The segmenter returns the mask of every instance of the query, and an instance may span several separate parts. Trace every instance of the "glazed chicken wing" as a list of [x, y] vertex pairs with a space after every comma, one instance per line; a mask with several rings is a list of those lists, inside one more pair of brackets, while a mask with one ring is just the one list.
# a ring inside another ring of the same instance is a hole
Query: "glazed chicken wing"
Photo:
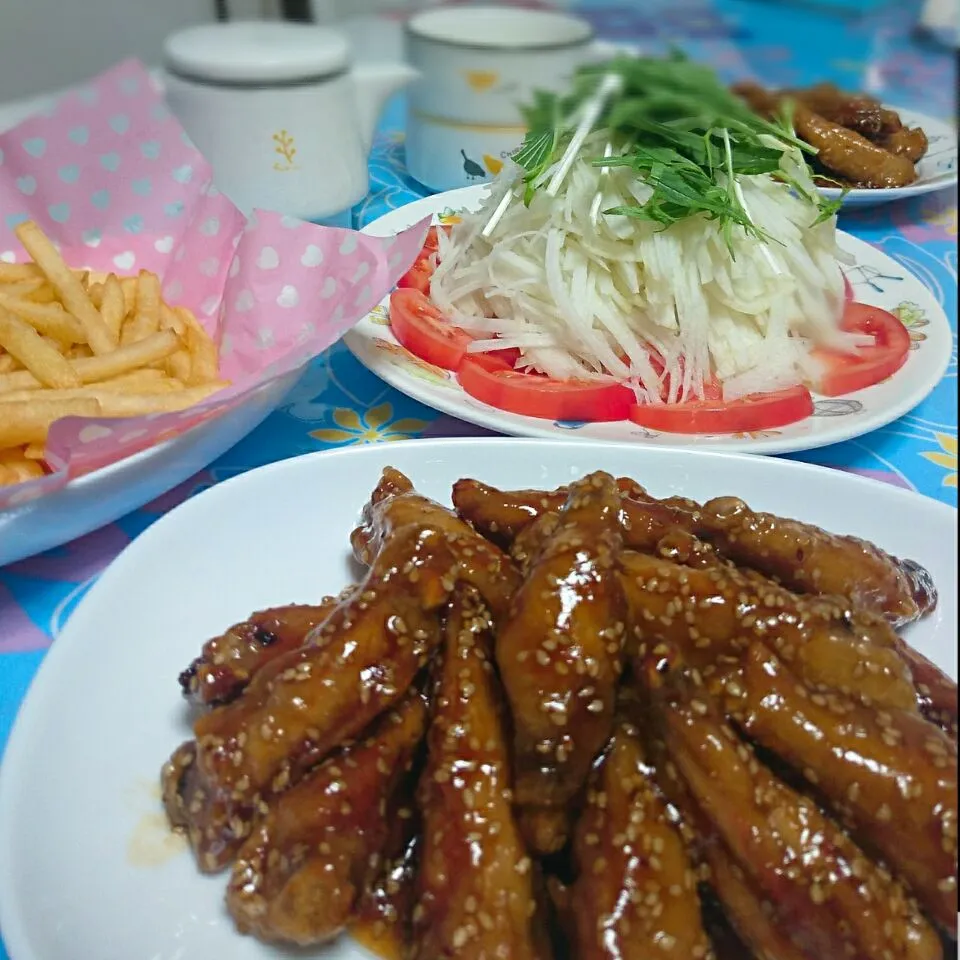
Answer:
[[457, 579], [477, 588], [496, 617], [503, 615], [520, 584], [520, 576], [508, 557], [449, 510], [417, 493], [407, 477], [392, 468], [387, 468], [364, 511], [363, 522], [351, 537], [356, 558], [363, 563], [370, 564], [384, 544], [388, 543], [397, 530], [412, 524], [434, 531], [445, 539], [457, 563]]
[[[410, 945], [412, 917], [415, 901], [421, 839], [418, 827], [403, 849], [389, 857], [381, 874], [367, 891], [359, 905], [350, 927], [351, 936], [382, 960], [405, 960]], [[415, 811], [401, 809], [401, 815]]]
[[801, 956], [814, 960], [941, 960], [942, 950], [938, 936], [899, 883], [869, 859], [837, 825], [825, 817], [813, 802], [795, 792], [762, 766], [721, 715], [716, 702], [705, 696], [694, 670], [667, 669], [656, 676], [655, 704], [671, 759], [697, 805], [713, 827], [716, 842], [722, 842], [743, 874], [744, 882], [761, 895], [777, 928], [786, 934]]
[[720, 552], [734, 562], [751, 568], [797, 592], [847, 598], [855, 607], [883, 615], [895, 625], [905, 624], [933, 610], [937, 601], [936, 589], [928, 572], [917, 563], [892, 557], [874, 545], [855, 537], [834, 535], [815, 526], [751, 510], [743, 501], [732, 497], [720, 497], [706, 503], [697, 517], [695, 533], [715, 545]]
[[882, 138], [879, 143], [884, 149], [896, 155], [903, 156], [916, 165], [926, 154], [929, 146], [929, 141], [923, 129], [903, 127]]
[[268, 799], [287, 790], [338, 745], [362, 732], [376, 716], [400, 700], [439, 642], [439, 610], [452, 588], [455, 567], [442, 536], [415, 526], [396, 533], [384, 547], [360, 588], [335, 610], [305, 646], [270, 663], [260, 671], [238, 700], [201, 716], [195, 725], [196, 742], [181, 748], [163, 771], [164, 795], [171, 822], [187, 831], [202, 870], [212, 873], [226, 865], [249, 834], [255, 818], [265, 811]]
[[230, 627], [223, 635], [207, 641], [200, 655], [180, 676], [179, 681], [186, 697], [200, 706], [219, 706], [236, 698], [259, 670], [269, 662], [303, 645], [310, 631], [325, 621], [343, 597], [327, 597], [318, 605], [295, 605], [273, 608], [255, 613], [247, 620]]
[[495, 676], [489, 657], [492, 623], [475, 590], [459, 588], [448, 611], [443, 668], [435, 697], [434, 715], [428, 738], [429, 755], [419, 794], [423, 833], [410, 960], [549, 960], [543, 931], [539, 930], [533, 884], [533, 865], [521, 841], [511, 810], [510, 764]]
[[868, 849], [876, 852], [910, 886], [930, 915], [956, 936], [957, 902], [957, 752], [955, 743], [925, 719], [913, 713], [867, 709], [839, 696], [811, 694], [768, 649], [756, 644], [748, 650], [742, 684], [743, 700], [732, 707], [748, 735], [805, 774]]
[[954, 740], [958, 740], [958, 685], [938, 667], [898, 636], [897, 649], [904, 661], [909, 665], [917, 692], [920, 709], [924, 716]]
[[755, 111], [764, 116], [772, 118], [788, 99], [792, 106], [792, 119], [797, 135], [818, 150], [817, 161], [829, 171], [858, 186], [873, 188], [902, 187], [914, 182], [917, 176], [914, 164], [906, 157], [894, 155], [853, 130], [831, 121], [811, 109], [804, 101], [791, 98], [782, 98], [754, 84], [740, 84], [735, 90]]
[[[833, 535], [811, 524], [752, 511], [743, 501], [728, 497], [716, 498], [703, 507], [685, 498], [653, 499], [633, 480], [618, 480], [622, 498], [621, 522], [625, 547], [642, 552], [650, 551], [671, 529], [678, 528], [714, 543], [719, 551], [735, 563], [751, 568], [797, 592], [845, 597], [856, 607], [881, 614], [898, 626], [934, 610], [937, 594], [929, 573], [913, 561], [901, 560], [858, 538]], [[461, 516], [483, 534], [509, 547], [521, 533], [543, 515], [559, 510], [566, 496], [565, 491], [503, 491], [469, 480], [460, 480], [454, 490], [454, 502]]]
[[799, 100], [813, 111], [831, 122], [855, 131], [865, 137], [872, 140], [879, 136], [883, 127], [883, 120], [880, 106], [875, 99], [861, 95], [853, 95], [842, 92], [834, 84], [822, 83], [806, 89], [784, 91], [779, 97], [788, 97]]
[[554, 491], [524, 490], [505, 492], [476, 480], [466, 478], [456, 481], [453, 487], [452, 499], [458, 515], [486, 538], [508, 550], [518, 534], [543, 514], [559, 510], [565, 501], [567, 494], [565, 489]]
[[227, 891], [227, 905], [240, 930], [266, 940], [292, 943], [303, 946], [326, 942], [343, 932], [360, 897], [377, 875], [395, 816], [403, 778], [408, 775], [425, 729], [427, 708], [416, 692], [379, 720], [367, 738], [355, 745], [345, 746], [271, 804], [269, 812], [240, 850]]
[[654, 786], [651, 768], [647, 765], [638, 731], [628, 722], [619, 723], [610, 746], [591, 779], [586, 807], [576, 827], [574, 855], [578, 876], [569, 896], [569, 909], [573, 916], [577, 960], [661, 960], [665, 955], [681, 960], [712, 960], [713, 953], [703, 927], [696, 877], [677, 829], [670, 821], [667, 807]]
[[582, 789], [594, 760], [611, 735], [617, 683], [621, 672], [626, 610], [616, 567], [622, 537], [618, 520], [619, 497], [614, 479], [600, 472], [572, 485], [555, 531], [545, 539], [497, 637], [497, 660], [514, 720], [514, 754], [517, 773], [517, 802], [524, 807], [566, 807]]
[[641, 656], [656, 650], [660, 643], [678, 647], [689, 664], [708, 674], [725, 657], [736, 663], [751, 640], [756, 639], [779, 652], [810, 685], [819, 690], [855, 691], [873, 703], [904, 709], [917, 709], [916, 693], [909, 670], [896, 650], [892, 628], [882, 619], [856, 617], [841, 604], [824, 598], [797, 596], [771, 582], [743, 572], [723, 561], [690, 568], [659, 557], [625, 551], [620, 555], [622, 585], [628, 602], [631, 631]]

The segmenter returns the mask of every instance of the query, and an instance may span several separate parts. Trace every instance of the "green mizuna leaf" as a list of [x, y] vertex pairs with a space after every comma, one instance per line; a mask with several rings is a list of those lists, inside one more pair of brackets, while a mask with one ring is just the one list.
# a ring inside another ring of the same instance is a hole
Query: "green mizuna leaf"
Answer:
[[783, 170], [783, 150], [793, 148], [809, 154], [810, 148], [796, 137], [789, 107], [773, 122], [762, 118], [723, 84], [710, 68], [693, 63], [677, 52], [664, 59], [622, 56], [578, 70], [568, 96], [538, 92], [523, 112], [531, 130], [514, 160], [525, 170], [526, 200], [529, 204], [543, 176], [558, 159], [569, 142], [583, 106], [605, 76], [613, 72], [622, 79], [621, 93], [608, 102], [594, 130], [608, 130], [618, 149], [613, 156], [591, 158], [593, 165], [615, 168], [631, 167], [652, 191], [646, 202], [604, 210], [607, 216], [626, 216], [668, 226], [690, 216], [703, 215], [720, 222], [729, 243], [733, 225], [760, 236], [743, 207], [737, 177], [770, 174], [785, 182], [819, 210], [818, 223], [835, 215], [836, 206], [795, 182]]

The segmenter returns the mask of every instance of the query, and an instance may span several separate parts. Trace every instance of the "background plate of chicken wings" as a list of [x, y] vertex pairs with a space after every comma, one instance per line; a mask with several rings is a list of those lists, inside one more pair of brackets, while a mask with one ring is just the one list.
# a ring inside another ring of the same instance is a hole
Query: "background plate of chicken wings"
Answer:
[[[258, 960], [298, 957], [361, 960], [370, 952], [341, 930], [359, 910], [380, 919], [411, 906], [413, 958], [561, 960], [554, 938], [578, 958], [675, 956], [680, 960], [709, 957], [708, 936], [724, 960], [751, 955], [718, 918], [724, 914], [761, 955], [940, 960], [956, 916], [955, 685], [957, 511], [900, 489], [800, 463], [736, 455], [555, 441], [481, 439], [406, 442], [310, 455], [263, 467], [205, 492], [166, 516], [130, 545], [94, 585], [45, 659], [16, 723], [0, 773], [0, 929], [13, 960]], [[682, 809], [685, 841], [666, 811], [664, 794]], [[714, 892], [697, 885], [694, 861], [709, 864]], [[821, 534], [812, 526], [873, 541], [883, 550]], [[828, 750], [808, 731], [826, 731]]]
[[917, 179], [905, 186], [872, 188], [853, 187], [844, 195], [840, 188], [821, 187], [820, 193], [831, 199], [843, 198], [843, 204], [854, 206], [875, 205], [901, 199], [907, 199], [955, 187], [957, 183], [958, 155], [956, 127], [947, 122], [906, 108], [886, 107], [898, 114], [906, 127], [922, 129], [926, 134], [928, 145], [925, 153], [915, 166]]

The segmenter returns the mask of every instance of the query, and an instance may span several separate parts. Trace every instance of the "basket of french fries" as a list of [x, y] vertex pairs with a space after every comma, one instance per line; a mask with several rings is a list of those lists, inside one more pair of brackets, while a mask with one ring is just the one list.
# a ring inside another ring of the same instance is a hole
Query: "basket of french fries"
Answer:
[[18, 484], [45, 476], [46, 443], [51, 425], [67, 417], [127, 418], [183, 410], [197, 405], [231, 384], [220, 378], [218, 346], [188, 307], [172, 307], [162, 299], [159, 275], [144, 269], [138, 275], [119, 277], [113, 272], [101, 277], [88, 270], [70, 269], [38, 224], [28, 221], [16, 227], [16, 234], [32, 261], [24, 263], [0, 263], [0, 486]]
[[415, 259], [427, 225], [387, 239], [318, 226], [259, 210], [248, 219], [216, 188], [208, 164], [188, 140], [143, 66], [131, 60], [61, 97], [49, 110], [0, 135], [0, 530], [4, 511], [54, 493], [80, 477], [120, 461], [238, 407], [324, 351], [373, 308]]

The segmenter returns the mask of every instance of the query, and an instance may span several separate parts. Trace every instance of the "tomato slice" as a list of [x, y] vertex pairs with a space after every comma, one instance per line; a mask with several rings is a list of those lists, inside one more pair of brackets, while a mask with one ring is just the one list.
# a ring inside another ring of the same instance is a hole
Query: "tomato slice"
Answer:
[[[701, 396], [695, 398], [699, 400], [718, 401], [722, 399], [722, 384], [716, 378], [712, 377], [704, 383]], [[657, 375], [663, 377], [666, 365], [660, 353], [652, 349], [647, 352], [649, 360]], [[666, 404], [670, 393], [671, 385], [671, 378], [668, 374], [663, 380], [660, 392], [660, 399]], [[684, 360], [682, 356], [679, 361], [679, 368], [682, 375], [684, 368]], [[678, 402], [686, 401], [681, 385], [679, 392], [680, 396]]]
[[813, 402], [809, 390], [801, 385], [780, 391], [753, 395], [729, 402], [710, 400], [673, 404], [654, 404], [632, 405], [628, 416], [633, 422], [653, 430], [684, 434], [719, 433], [745, 433], [777, 428], [803, 419], [813, 414]]
[[447, 321], [421, 290], [411, 287], [396, 289], [391, 295], [390, 310], [390, 326], [398, 341], [412, 353], [424, 361], [445, 369], [456, 370], [464, 359], [467, 346], [471, 343], [473, 338], [461, 328]]
[[619, 384], [577, 380], [560, 380], [540, 375], [515, 371], [507, 361], [497, 356], [486, 354], [467, 355], [457, 372], [458, 380], [466, 393], [478, 400], [505, 411], [531, 417], [560, 421], [606, 422], [625, 419], [635, 399], [633, 391]]
[[821, 376], [812, 386], [819, 393], [826, 396], [838, 396], [866, 388], [882, 381], [898, 371], [906, 361], [911, 343], [908, 331], [896, 316], [880, 308], [856, 302], [848, 302], [840, 325], [843, 331], [871, 335], [875, 342], [850, 353], [824, 349], [813, 350], [812, 355], [820, 363], [822, 370]]
[[430, 293], [430, 282], [435, 268], [429, 256], [421, 256], [411, 268], [398, 281], [398, 288], [411, 288], [417, 290], [426, 295]]
[[424, 254], [434, 253], [438, 251], [439, 247], [439, 231], [442, 230], [449, 235], [451, 228], [448, 226], [439, 226], [434, 225], [429, 230], [424, 244], [423, 251]]

